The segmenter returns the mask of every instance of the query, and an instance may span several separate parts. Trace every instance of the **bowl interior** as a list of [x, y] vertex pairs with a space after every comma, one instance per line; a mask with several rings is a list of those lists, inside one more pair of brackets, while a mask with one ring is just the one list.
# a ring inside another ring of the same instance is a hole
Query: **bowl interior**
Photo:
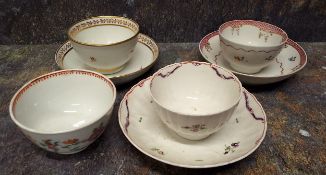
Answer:
[[281, 45], [286, 39], [286, 34], [281, 31], [282, 30], [273, 25], [261, 22], [254, 21], [244, 22], [239, 24], [239, 21], [233, 23], [232, 22], [223, 24], [220, 31], [220, 35], [224, 38], [232, 42], [240, 44], [247, 46], [257, 46], [255, 47], [264, 46], [274, 46]]
[[116, 16], [98, 16], [100, 17], [95, 17], [81, 21], [73, 25], [69, 28], [68, 33], [69, 39], [75, 42], [83, 45], [102, 46], [106, 46], [115, 44], [127, 41], [132, 38], [136, 36], [139, 32], [139, 25], [132, 20], [127, 18]]
[[74, 37], [74, 39], [84, 43], [95, 44], [110, 44], [120, 42], [132, 37], [135, 33], [135, 32], [128, 28], [122, 26], [114, 25], [101, 25], [99, 26], [95, 26], [88, 28], [85, 29], [77, 33]]
[[80, 128], [102, 117], [109, 109], [112, 105], [115, 93], [112, 86], [102, 79], [90, 75], [74, 74], [69, 74], [65, 75], [59, 75], [48, 77], [36, 83], [31, 83], [26, 86], [27, 89], [20, 92], [24, 92], [18, 97], [16, 105], [13, 105], [14, 118], [22, 125], [34, 131], [50, 133], [55, 132], [61, 132]]
[[228, 109], [237, 103], [240, 97], [240, 92], [241, 86], [239, 82], [234, 79], [234, 76], [220, 68], [211, 66], [210, 64], [201, 64], [195, 63], [196, 65], [189, 63], [177, 64], [163, 68], [157, 73], [153, 77], [151, 85], [151, 92], [154, 99], [158, 104], [171, 111], [183, 114], [198, 115], [214, 114]]

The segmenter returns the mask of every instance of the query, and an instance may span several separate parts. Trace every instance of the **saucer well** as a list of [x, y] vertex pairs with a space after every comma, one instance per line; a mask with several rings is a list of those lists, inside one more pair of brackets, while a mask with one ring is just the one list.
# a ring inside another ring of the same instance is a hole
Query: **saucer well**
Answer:
[[209, 62], [223, 67], [232, 71], [243, 83], [256, 85], [263, 84], [267, 84], [276, 82], [281, 81], [293, 75], [302, 69], [303, 69], [307, 62], [307, 56], [305, 52], [302, 47], [295, 42], [290, 39], [287, 40], [285, 46], [276, 58], [274, 62], [270, 65], [259, 72], [254, 74], [249, 74], [238, 72], [232, 69], [227, 61], [224, 60], [221, 51], [220, 46], [219, 31], [215, 31], [205, 36], [199, 43], [199, 49], [203, 57]]
[[[149, 91], [150, 81], [151, 77], [141, 81], [129, 90], [121, 102], [118, 113], [120, 126], [124, 134], [131, 143], [141, 152], [159, 161], [175, 166], [191, 168], [205, 168], [221, 166], [238, 161], [246, 157], [256, 150], [262, 142], [266, 134], [267, 124], [265, 112], [260, 104], [254, 96], [243, 88], [242, 97], [238, 106], [228, 122], [216, 133], [203, 140], [197, 141], [193, 141], [185, 139], [179, 136], [165, 126], [157, 115], [157, 111]], [[194, 132], [198, 131], [198, 127], [194, 126], [189, 128]]]
[[[110, 78], [115, 84], [120, 84], [125, 83], [141, 75], [151, 68], [157, 59], [159, 54], [159, 50], [157, 45], [154, 40], [147, 36], [143, 34], [138, 34], [138, 42], [135, 47], [134, 55], [123, 70], [113, 74], [106, 74], [106, 77]], [[88, 66], [83, 63], [74, 50], [72, 46], [70, 41], [66, 41], [62, 46], [60, 46], [55, 55], [55, 60], [58, 66], [62, 69], [84, 69], [88, 70], [97, 71], [95, 69]]]

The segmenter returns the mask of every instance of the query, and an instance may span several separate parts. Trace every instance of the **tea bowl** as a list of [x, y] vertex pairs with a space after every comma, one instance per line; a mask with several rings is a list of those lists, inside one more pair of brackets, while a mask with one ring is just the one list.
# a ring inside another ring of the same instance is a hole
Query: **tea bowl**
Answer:
[[93, 68], [98, 72], [109, 74], [117, 72], [123, 69], [126, 64], [131, 58], [133, 54], [133, 51], [137, 42], [137, 37], [139, 33], [139, 25], [134, 21], [130, 19], [122, 17], [116, 16], [100, 16], [84, 20], [77, 23], [70, 27], [68, 31], [68, 36], [74, 49], [84, 63], [89, 66]]
[[169, 65], [157, 71], [153, 76], [150, 83], [150, 93], [156, 105], [157, 110], [162, 122], [166, 124], [169, 128], [182, 137], [191, 140], [199, 140], [207, 137], [220, 129], [223, 125], [231, 116], [238, 104], [241, 97], [242, 86], [238, 78], [229, 71], [223, 68], [213, 64], [202, 62], [193, 61], [191, 62], [185, 62]]
[[116, 96], [116, 90], [114, 84], [105, 76], [95, 72], [82, 70], [61, 70], [42, 75], [28, 82], [17, 91], [11, 100], [9, 108], [9, 112], [12, 120], [29, 140], [38, 146], [48, 151], [55, 152], [61, 154], [72, 154], [83, 150], [100, 136], [104, 130], [110, 118]]
[[250, 73], [248, 74], [256, 73], [271, 64], [277, 55], [279, 54], [288, 38], [287, 34], [283, 30], [278, 27], [271, 24], [259, 21], [249, 20], [235, 20], [224, 23], [219, 27], [220, 37], [220, 44], [222, 51], [223, 56], [233, 69], [243, 73]]

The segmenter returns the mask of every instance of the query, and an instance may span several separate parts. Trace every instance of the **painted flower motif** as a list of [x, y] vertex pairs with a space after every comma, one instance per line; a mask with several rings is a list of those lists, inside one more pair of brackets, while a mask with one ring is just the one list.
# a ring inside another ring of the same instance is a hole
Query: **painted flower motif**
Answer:
[[231, 153], [235, 152], [235, 148], [237, 148], [238, 147], [240, 142], [234, 142], [233, 144], [232, 142], [230, 146], [226, 146], [225, 144], [225, 150], [224, 155], [228, 154], [229, 152], [233, 152]]
[[213, 50], [209, 42], [206, 42], [208, 43], [204, 46], [209, 53], [212, 49]]
[[96, 59], [94, 57], [90, 57], [90, 61], [92, 62], [96, 62]]
[[193, 62], [191, 63], [195, 66], [200, 66], [202, 64], [197, 62]]
[[234, 147], [238, 147], [239, 146], [239, 142], [235, 142], [237, 143], [232, 143], [231, 146]]
[[161, 155], [164, 155], [164, 152], [157, 148], [151, 148], [151, 150], [156, 152]]
[[263, 35], [263, 33], [259, 32], [259, 36], [257, 37], [261, 38]]
[[94, 141], [95, 140], [101, 135], [104, 130], [104, 127], [102, 122], [99, 127], [94, 129], [92, 134], [91, 135], [87, 140], [90, 141]]
[[[259, 37], [258, 35], [259, 38], [264, 37], [265, 42], [267, 42], [269, 35], [267, 34], [270, 34], [272, 37], [272, 33], [270, 32], [271, 33], [265, 33], [259, 32]], [[260, 31], [262, 31], [261, 28]]]
[[232, 27], [231, 31], [233, 36], [235, 30], [238, 37], [239, 36], [239, 32], [241, 27], [243, 26], [241, 24], [239, 25], [230, 26]]
[[69, 139], [65, 141], [62, 142], [65, 144], [72, 144], [70, 145], [78, 143], [79, 139], [75, 139], [77, 138], [73, 139]]
[[297, 57], [293, 56], [287, 59], [290, 61], [295, 61], [297, 59], [295, 58]]
[[92, 133], [87, 139], [82, 140], [76, 139], [78, 138], [68, 139], [64, 141], [54, 141], [50, 139], [43, 140], [39, 143], [41, 146], [46, 148], [55, 152], [62, 151], [59, 149], [69, 149], [69, 151], [76, 151], [84, 149], [87, 145], [83, 145], [82, 143], [89, 142], [93, 141], [99, 137], [104, 130], [104, 127], [102, 122], [99, 127], [94, 129]]
[[237, 61], [243, 61], [244, 59], [243, 55], [242, 57], [238, 56], [234, 56], [234, 59]]
[[46, 139], [48, 140], [42, 140], [42, 142], [40, 144], [41, 146], [46, 147], [49, 149], [54, 151], [55, 152], [59, 151], [58, 150], [58, 148], [57, 148], [59, 145], [57, 141], [54, 142], [50, 139]]
[[197, 125], [187, 126], [183, 126], [182, 128], [189, 130], [193, 132], [197, 132], [201, 130], [206, 129], [206, 125], [204, 124], [195, 124]]

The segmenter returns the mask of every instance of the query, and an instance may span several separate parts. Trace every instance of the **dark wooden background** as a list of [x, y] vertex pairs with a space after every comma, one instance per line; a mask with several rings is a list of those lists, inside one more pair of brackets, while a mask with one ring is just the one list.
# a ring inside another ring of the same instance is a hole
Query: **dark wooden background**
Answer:
[[282, 28], [288, 33], [289, 37], [296, 41], [326, 41], [326, 0], [247, 0], [243, 1], [235, 0], [127, 0], [0, 0], [0, 44], [44, 44], [61, 43], [67, 39], [66, 32], [67, 28], [72, 24], [82, 19], [93, 16], [104, 15], [111, 15], [124, 16], [135, 19], [141, 26], [141, 32], [147, 34], [152, 37], [158, 42], [198, 42], [204, 35], [217, 29], [219, 25], [226, 21], [237, 19], [253, 19], [268, 22], [276, 25]]

